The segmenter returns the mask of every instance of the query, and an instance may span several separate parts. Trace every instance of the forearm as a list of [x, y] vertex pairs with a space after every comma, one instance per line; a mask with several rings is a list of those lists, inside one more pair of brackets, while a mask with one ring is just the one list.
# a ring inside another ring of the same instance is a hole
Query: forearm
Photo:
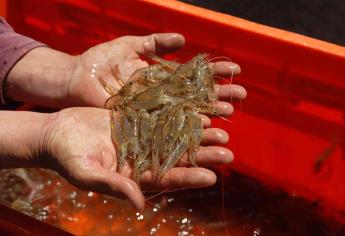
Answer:
[[49, 114], [45, 114], [30, 112], [8, 111], [0, 111], [0, 168], [36, 167], [41, 167], [39, 157], [40, 153], [44, 153], [44, 136], [46, 127], [50, 116]]
[[63, 107], [66, 102], [67, 96], [68, 83], [75, 64], [75, 57], [46, 47], [39, 47], [32, 50], [23, 57], [10, 71], [5, 82], [4, 87], [5, 97], [12, 100], [17, 101], [40, 105], [54, 107]]

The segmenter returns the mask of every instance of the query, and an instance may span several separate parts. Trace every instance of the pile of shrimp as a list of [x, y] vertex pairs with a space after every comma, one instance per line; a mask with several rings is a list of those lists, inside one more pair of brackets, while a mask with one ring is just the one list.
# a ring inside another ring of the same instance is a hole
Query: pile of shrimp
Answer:
[[216, 115], [216, 111], [212, 105], [216, 98], [214, 87], [213, 73], [209, 67], [206, 54], [199, 54], [185, 64], [166, 60], [152, 55], [151, 59], [157, 63], [135, 71], [127, 82], [117, 91], [102, 79], [98, 78], [103, 87], [111, 96], [106, 102], [105, 107], [111, 110], [111, 137], [117, 151], [118, 168], [120, 172], [128, 160], [133, 166], [132, 178], [138, 183], [140, 174], [150, 169], [154, 177], [157, 181], [181, 160], [183, 155], [187, 155], [190, 163], [196, 167], [196, 151], [202, 139], [203, 125], [199, 114]]

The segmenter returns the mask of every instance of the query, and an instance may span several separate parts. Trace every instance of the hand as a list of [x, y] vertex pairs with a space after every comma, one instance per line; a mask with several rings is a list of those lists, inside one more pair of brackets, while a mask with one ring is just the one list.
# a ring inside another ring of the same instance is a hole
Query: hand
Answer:
[[[96, 46], [91, 48], [77, 58], [75, 69], [68, 84], [68, 96], [69, 106], [93, 106], [103, 108], [106, 100], [109, 96], [104, 90], [97, 79], [98, 75], [114, 87], [120, 89], [121, 87], [115, 78], [114, 73], [125, 82], [132, 74], [137, 69], [148, 66], [147, 62], [142, 60], [139, 56], [150, 54], [154, 54], [163, 55], [174, 51], [184, 46], [185, 40], [182, 35], [174, 33], [162, 33], [145, 36], [125, 36]], [[221, 100], [242, 99], [246, 97], [246, 92], [243, 87], [236, 85], [225, 85], [221, 86], [215, 86]], [[211, 63], [210, 64], [216, 75], [225, 77], [240, 74], [240, 68], [237, 64], [226, 61]], [[229, 103], [219, 102], [215, 104], [220, 110], [222, 115], [230, 115], [233, 111], [232, 107]]]
[[[110, 121], [110, 111], [104, 109], [92, 108], [71, 108], [50, 114], [51, 118], [46, 122], [42, 145], [37, 154], [40, 158], [40, 163], [44, 163], [45, 167], [56, 170], [70, 182], [80, 188], [88, 190], [95, 191], [115, 196], [122, 195], [126, 196], [134, 205], [138, 209], [143, 209], [145, 201], [144, 197], [140, 189], [135, 182], [130, 179], [132, 171], [131, 165], [127, 163], [121, 173], [117, 173], [117, 165], [116, 152], [113, 144], [111, 140]], [[143, 173], [140, 180], [143, 190], [147, 189], [151, 190], [168, 189], [191, 188], [203, 187], [213, 185], [216, 181], [216, 175], [210, 170], [202, 168], [231, 162], [233, 158], [232, 154], [228, 149], [209, 145], [220, 144], [224, 144], [228, 142], [228, 136], [226, 132], [222, 130], [213, 128], [208, 128], [204, 130], [202, 145], [197, 152], [197, 162], [200, 167], [194, 167], [188, 168], [187, 158], [183, 157], [178, 166], [172, 169], [157, 183], [153, 182], [150, 170]], [[208, 121], [204, 120], [206, 126]]]
[[[114, 73], [118, 74], [122, 80], [128, 79], [133, 72], [138, 69], [149, 65], [139, 57], [146, 54], [155, 54], [162, 55], [176, 50], [183, 46], [185, 41], [182, 35], [174, 33], [163, 33], [140, 37], [134, 36], [126, 36], [96, 46], [91, 48], [81, 55], [77, 56], [73, 56], [45, 47], [35, 48], [28, 53], [11, 69], [3, 86], [6, 98], [16, 101], [45, 106], [63, 108], [77, 106], [94, 106], [103, 108], [108, 95], [97, 80], [97, 76], [101, 76], [105, 80], [116, 88], [121, 88], [114, 78]], [[236, 85], [225, 85], [216, 87], [220, 100], [232, 100], [245, 98], [246, 92], [243, 87]], [[224, 61], [209, 64], [216, 75], [227, 77], [238, 74], [240, 70], [239, 66], [234, 63]], [[228, 115], [233, 112], [232, 106], [228, 103], [220, 102], [215, 105], [219, 107], [225, 112], [224, 115]]]

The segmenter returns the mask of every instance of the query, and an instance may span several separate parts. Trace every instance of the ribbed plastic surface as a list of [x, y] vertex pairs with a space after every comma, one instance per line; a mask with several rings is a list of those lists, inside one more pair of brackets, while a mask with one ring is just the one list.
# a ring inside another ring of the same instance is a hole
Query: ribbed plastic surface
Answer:
[[[17, 31], [42, 41], [57, 49], [72, 53], [78, 53], [95, 44], [126, 34], [142, 35], [154, 32], [179, 32], [187, 37], [187, 45], [182, 51], [172, 56], [184, 60], [200, 52], [208, 52], [216, 56], [228, 56], [242, 66], [243, 75], [234, 79], [234, 83], [240, 83], [248, 89], [248, 99], [238, 106], [231, 123], [216, 119], [213, 124], [230, 132], [230, 148], [235, 152], [236, 161], [229, 167], [273, 185], [284, 189], [290, 193], [300, 195], [312, 200], [316, 200], [325, 205], [329, 212], [340, 220], [345, 209], [345, 87], [345, 48], [292, 33], [264, 26], [233, 17], [173, 1], [136, 1], [132, 0], [108, 1], [92, 1], [62, 0], [40, 1], [10, 0], [8, 4], [7, 18]], [[326, 159], [317, 171], [316, 161], [324, 158]]]

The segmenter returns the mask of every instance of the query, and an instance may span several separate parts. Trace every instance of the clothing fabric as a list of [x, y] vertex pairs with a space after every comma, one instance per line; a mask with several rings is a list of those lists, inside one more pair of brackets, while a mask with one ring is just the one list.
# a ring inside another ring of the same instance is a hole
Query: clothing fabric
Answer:
[[27, 53], [31, 50], [37, 47], [44, 46], [44, 44], [34, 40], [33, 39], [19, 34], [15, 32], [11, 26], [0, 16], [0, 106], [5, 104], [3, 87], [6, 77], [15, 64]]

